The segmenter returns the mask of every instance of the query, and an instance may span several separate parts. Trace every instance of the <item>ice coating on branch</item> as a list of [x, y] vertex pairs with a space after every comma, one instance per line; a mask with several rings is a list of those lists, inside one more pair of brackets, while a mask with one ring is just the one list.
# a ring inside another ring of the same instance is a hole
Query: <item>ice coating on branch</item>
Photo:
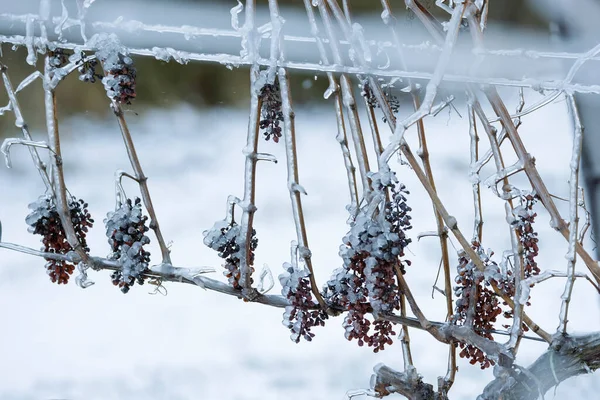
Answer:
[[28, 15], [26, 21], [26, 35], [25, 39], [27, 51], [28, 53], [26, 58], [26, 62], [31, 66], [35, 66], [37, 59], [37, 55], [33, 45], [34, 41], [34, 19], [32, 15]]
[[239, 24], [239, 14], [243, 11], [244, 7], [242, 3], [238, 0], [237, 2], [238, 4], [230, 9], [231, 19], [231, 24], [232, 28], [236, 31], [240, 29]]
[[111, 246], [112, 253], [109, 255], [109, 259], [118, 260], [121, 268], [112, 275], [113, 284], [121, 288], [122, 293], [127, 293], [137, 279], [138, 284], [143, 284], [143, 278], [142, 274], [148, 267], [150, 259], [150, 253], [144, 250], [143, 246], [150, 243], [150, 238], [144, 234], [150, 229], [146, 226], [147, 217], [143, 215], [140, 198], [133, 202], [129, 199], [113, 212], [109, 212], [104, 222], [106, 227], [106, 235]]
[[352, 34], [353, 38], [357, 41], [360, 46], [364, 60], [369, 64], [372, 60], [372, 56], [371, 51], [369, 46], [366, 42], [364, 35], [364, 28], [358, 23], [354, 23], [352, 26]]
[[188, 63], [189, 59], [186, 53], [182, 51], [178, 51], [172, 48], [168, 47], [167, 48], [153, 47], [152, 52], [155, 58], [163, 61], [168, 62], [172, 59], [179, 63], [184, 65]]
[[55, 33], [58, 34], [59, 41], [63, 41], [63, 31], [69, 27], [71, 26], [66, 24], [69, 19], [69, 17], [68, 10], [65, 4], [65, 0], [61, 0], [61, 13], [60, 22], [56, 25], [55, 29]]

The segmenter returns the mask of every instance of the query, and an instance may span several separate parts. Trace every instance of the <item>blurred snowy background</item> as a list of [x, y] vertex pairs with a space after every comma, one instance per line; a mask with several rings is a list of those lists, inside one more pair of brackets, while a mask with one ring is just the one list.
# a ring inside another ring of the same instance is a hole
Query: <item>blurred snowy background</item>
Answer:
[[[378, 354], [343, 339], [342, 318], [330, 319], [324, 328], [316, 328], [313, 343], [294, 344], [281, 322], [283, 310], [250, 303], [183, 284], [165, 284], [169, 295], [152, 294], [152, 285], [136, 286], [125, 296], [111, 284], [108, 272], [90, 273], [96, 284], [84, 291], [73, 284], [62, 286], [50, 284], [41, 259], [2, 250], [0, 259], [0, 399], [132, 399], [342, 399], [347, 390], [368, 387], [372, 367], [380, 361], [400, 370], [402, 363], [401, 349], [397, 344]], [[221, 259], [202, 243], [202, 232], [224, 217], [227, 195], [241, 195], [247, 118], [246, 102], [248, 87], [227, 81], [230, 75], [247, 77], [246, 67], [230, 71], [220, 65], [219, 73], [198, 82], [216, 81], [219, 95], [207, 90], [207, 98], [187, 97], [185, 79], [173, 69], [154, 70], [137, 67], [140, 79], [170, 100], [131, 106], [126, 113], [165, 237], [170, 241], [174, 266], [214, 266], [218, 271], [210, 276], [221, 280]], [[332, 104], [321, 99], [326, 77], [292, 74], [294, 97], [316, 100], [299, 102], [295, 109], [301, 182], [309, 194], [303, 198], [317, 281], [323, 285], [333, 269], [342, 265], [336, 252], [347, 229], [347, 189]], [[108, 109], [104, 97], [99, 106], [82, 94], [86, 87], [58, 94], [86, 104], [85, 113], [65, 116], [60, 125], [67, 184], [71, 193], [88, 201], [96, 223], [88, 238], [93, 254], [103, 256], [110, 252], [101, 222], [114, 205], [114, 170], [130, 168], [116, 120], [98, 110]], [[447, 109], [435, 118], [426, 119], [433, 170], [442, 200], [467, 233], [473, 220], [469, 178], [468, 125], [461, 100], [455, 104], [463, 116]], [[289, 242], [295, 238], [284, 164], [259, 163], [256, 228], [259, 240], [256, 267], [268, 266], [276, 278], [289, 258]], [[521, 134], [552, 194], [567, 198], [572, 126], [562, 96], [550, 105], [523, 118]], [[413, 239], [408, 256], [413, 262], [406, 276], [430, 320], [444, 320], [443, 298], [431, 295], [440, 259], [436, 238], [415, 239], [417, 233], [435, 229], [430, 202], [408, 167], [398, 165], [399, 178], [410, 189], [409, 204], [413, 209]], [[2, 223], [2, 240], [38, 248], [40, 239], [26, 232], [27, 205], [41, 195], [44, 188], [24, 148], [14, 148], [12, 169], [0, 168], [0, 219]], [[428, 383], [446, 373], [446, 347], [420, 331], [411, 330], [415, 365]], [[562, 281], [554, 280], [534, 287], [530, 316], [550, 333], [557, 327]], [[593, 290], [585, 282], [576, 282], [570, 326], [576, 332], [600, 331], [600, 305]], [[540, 237], [539, 265], [544, 269], [566, 269], [567, 242], [548, 227], [549, 216], [538, 207], [537, 227]], [[509, 245], [502, 201], [484, 192], [484, 247], [494, 249], [497, 259]], [[148, 15], [140, 14], [141, 4], [110, 8], [110, 2], [98, 0], [97, 5], [116, 14], [134, 12], [137, 19], [181, 25], [195, 21], [188, 11], [199, 5], [185, 4], [148, 10]], [[451, 399], [474, 399], [492, 377], [490, 370], [483, 372], [462, 359]], [[599, 374], [567, 380], [548, 399], [595, 398], [600, 391]], [[524, 341], [517, 362], [527, 366], [546, 349], [542, 343]], [[222, 2], [198, 16], [228, 26], [230, 2]], [[284, 158], [283, 146], [261, 141], [261, 150]], [[28, 1], [16, 3], [0, 0], [0, 4], [13, 12], [27, 12]], [[502, 91], [511, 110], [517, 106], [516, 91]], [[542, 96], [529, 90], [524, 96], [528, 104], [536, 103]], [[527, 37], [536, 43], [547, 34], [538, 30]], [[26, 119], [42, 113], [31, 104]], [[409, 115], [411, 106], [402, 104], [400, 115]], [[131, 197], [138, 192], [133, 184], [125, 187]], [[380, 24], [365, 10], [374, 30]], [[10, 72], [26, 75], [15, 63]], [[151, 254], [160, 254], [153, 237]], [[6, 128], [2, 135], [16, 135], [18, 131]], [[407, 138], [414, 144], [414, 132], [408, 131]], [[18, 58], [5, 48], [6, 57]], [[279, 293], [278, 282], [271, 293]], [[42, 138], [39, 128], [33, 135]]]

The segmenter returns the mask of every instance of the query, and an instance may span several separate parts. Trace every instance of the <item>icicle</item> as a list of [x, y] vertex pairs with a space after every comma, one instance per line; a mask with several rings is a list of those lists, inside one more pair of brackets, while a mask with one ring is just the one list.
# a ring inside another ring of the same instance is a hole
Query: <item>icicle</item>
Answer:
[[26, 58], [26, 62], [31, 66], [35, 66], [37, 60], [37, 56], [33, 45], [34, 41], [34, 18], [32, 15], [28, 15], [26, 21], [26, 38], [25, 38], [28, 54]]
[[231, 19], [231, 25], [234, 30], [238, 31], [240, 30], [239, 23], [239, 14], [243, 11], [244, 7], [242, 3], [238, 0], [237, 2], [238, 4], [230, 9]]

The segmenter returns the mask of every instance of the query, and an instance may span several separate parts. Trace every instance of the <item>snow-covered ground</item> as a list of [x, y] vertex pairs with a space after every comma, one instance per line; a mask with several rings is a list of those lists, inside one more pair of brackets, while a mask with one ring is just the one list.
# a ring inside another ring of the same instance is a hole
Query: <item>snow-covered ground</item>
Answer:
[[[167, 283], [168, 296], [153, 294], [151, 285], [136, 286], [125, 296], [111, 284], [108, 272], [90, 273], [95, 285], [83, 291], [73, 283], [60, 287], [49, 282], [41, 259], [1, 249], [0, 258], [0, 399], [141, 399], [342, 399], [346, 390], [368, 387], [372, 367], [380, 361], [401, 370], [403, 357], [397, 344], [378, 355], [343, 338], [342, 318], [328, 320], [325, 328], [316, 328], [313, 343], [294, 344], [281, 322], [283, 310], [250, 303], [184, 284]], [[213, 266], [218, 270], [212, 276], [223, 280], [218, 255], [202, 244], [202, 232], [225, 215], [227, 195], [241, 195], [247, 115], [238, 110], [222, 109], [199, 110], [186, 106], [127, 114], [165, 238], [172, 243], [172, 259], [176, 266]], [[341, 153], [335, 138], [335, 118], [331, 109], [304, 108], [296, 110], [301, 183], [309, 194], [303, 198], [317, 281], [323, 285], [333, 269], [341, 265], [337, 252], [346, 229], [348, 195]], [[93, 255], [106, 255], [109, 250], [101, 221], [114, 206], [114, 170], [130, 169], [116, 120], [90, 120], [83, 116], [62, 122], [64, 160], [69, 191], [89, 202], [96, 223], [88, 238]], [[467, 236], [471, 235], [473, 214], [468, 169], [469, 156], [467, 120], [442, 113], [438, 118], [426, 120], [434, 172], [441, 197]], [[256, 227], [259, 240], [256, 266], [268, 265], [276, 278], [289, 258], [289, 242], [295, 238], [284, 162], [259, 164]], [[557, 102], [523, 119], [522, 135], [552, 193], [567, 198], [571, 133], [565, 102]], [[39, 238], [26, 232], [27, 205], [40, 195], [43, 187], [25, 149], [14, 148], [12, 170], [0, 169], [0, 216], [3, 241], [39, 248]], [[436, 238], [424, 238], [411, 244], [409, 256], [414, 262], [406, 274], [430, 320], [443, 320], [445, 312], [441, 295], [430, 298], [440, 259]], [[446, 373], [446, 347], [420, 331], [412, 330], [415, 365], [428, 383]], [[556, 330], [563, 280], [554, 280], [535, 286], [528, 313], [549, 332]], [[600, 330], [600, 303], [590, 286], [577, 281], [569, 327], [578, 332]], [[509, 246], [502, 202], [486, 192], [484, 199], [484, 245], [500, 256]], [[538, 208], [541, 252], [537, 262], [544, 269], [566, 269], [566, 241], [548, 228], [548, 214]], [[435, 229], [430, 202], [407, 166], [398, 166], [399, 178], [409, 187], [414, 229], [411, 234]], [[458, 378], [452, 393], [452, 399], [474, 399], [493, 375], [460, 359]], [[600, 389], [600, 378], [597, 374], [573, 379], [559, 385], [555, 398], [594, 398]], [[518, 362], [526, 366], [545, 350], [543, 343], [523, 341]], [[283, 161], [283, 146], [261, 141], [261, 151], [271, 152]], [[128, 181], [126, 189], [129, 196], [137, 195], [137, 187]], [[151, 253], [156, 257], [159, 253], [153, 237]]]

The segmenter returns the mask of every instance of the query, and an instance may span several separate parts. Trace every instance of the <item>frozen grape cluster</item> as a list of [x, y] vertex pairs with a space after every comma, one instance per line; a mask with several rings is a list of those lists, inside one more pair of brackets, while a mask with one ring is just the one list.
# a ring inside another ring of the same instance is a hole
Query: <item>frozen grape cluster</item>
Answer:
[[309, 277], [310, 273], [305, 267], [300, 268], [296, 265], [288, 263], [284, 263], [283, 267], [285, 271], [279, 277], [282, 287], [282, 295], [287, 298], [290, 303], [285, 309], [282, 322], [291, 332], [290, 339], [298, 344], [301, 337], [310, 342], [314, 336], [310, 329], [315, 326], [324, 326], [325, 321], [328, 317], [327, 313], [323, 310], [319, 308], [319, 304], [313, 301]]
[[148, 267], [150, 260], [150, 253], [142, 247], [150, 243], [150, 238], [144, 234], [150, 230], [146, 224], [148, 217], [143, 215], [140, 198], [136, 198], [133, 202], [129, 199], [113, 212], [109, 212], [105, 220], [106, 232], [111, 249], [110, 259], [119, 261], [120, 269], [114, 272], [111, 276], [113, 284], [119, 287], [123, 293], [127, 293], [136, 281], [140, 285], [144, 283], [143, 273]]
[[265, 83], [261, 88], [259, 96], [262, 102], [261, 115], [261, 119], [258, 126], [263, 130], [263, 134], [267, 141], [271, 139], [277, 144], [282, 136], [282, 128], [279, 124], [284, 121], [283, 117], [281, 96], [279, 83], [276, 77], [273, 83]]
[[[361, 86], [361, 94], [365, 99], [368, 105], [372, 108], [380, 108], [379, 103], [374, 94], [368, 82], [369, 81], [364, 81]], [[394, 115], [398, 113], [400, 106], [400, 102], [397, 96], [393, 95], [391, 91], [391, 85], [388, 84], [384, 89], [383, 93], [388, 104], [391, 110]], [[382, 118], [384, 123], [387, 123], [387, 119], [384, 114]]]
[[[136, 69], [134, 66], [133, 60], [129, 55], [127, 49], [121, 45], [115, 34], [99, 34], [92, 37], [89, 44], [99, 49], [96, 53], [96, 57], [101, 63], [105, 73], [102, 81], [108, 97], [120, 104], [129, 104], [136, 98]], [[92, 79], [94, 73], [92, 72], [86, 76]]]
[[538, 254], [538, 236], [533, 227], [537, 214], [533, 211], [533, 207], [539, 198], [533, 194], [521, 195], [521, 204], [513, 209], [514, 218], [513, 223], [516, 227], [520, 242], [523, 248], [524, 274], [525, 278], [535, 275], [539, 275], [540, 271], [535, 258]]
[[[68, 242], [65, 231], [61, 222], [60, 218], [54, 198], [48, 195], [43, 195], [34, 202], [28, 205], [32, 212], [26, 217], [26, 222], [29, 226], [28, 230], [32, 233], [41, 235], [44, 246], [41, 250], [48, 253], [65, 254], [73, 250], [71, 246]], [[87, 209], [88, 204], [83, 201], [71, 197], [68, 201], [68, 207], [75, 234], [85, 252], [90, 252], [85, 238], [89, 229], [93, 226], [94, 221]], [[70, 276], [74, 272], [75, 266], [67, 261], [59, 260], [46, 259], [46, 269], [52, 282], [60, 284], [64, 284], [68, 283]]]
[[[245, 257], [244, 249], [241, 248], [239, 241], [241, 228], [237, 223], [222, 220], [216, 222], [210, 230], [203, 232], [205, 245], [218, 252], [219, 257], [223, 258], [226, 262], [223, 266], [225, 269], [224, 274], [228, 279], [229, 284], [236, 289], [242, 289], [240, 282], [241, 275], [240, 264], [240, 258]], [[250, 252], [249, 257], [249, 269], [251, 275], [254, 271], [253, 263], [258, 242], [256, 236], [256, 231], [252, 228], [251, 239], [249, 245]], [[251, 277], [250, 281], [251, 285], [253, 281]]]
[[103, 76], [97, 73], [96, 69], [98, 66], [98, 60], [94, 57], [87, 57], [84, 52], [80, 52], [72, 55], [70, 59], [73, 62], [77, 62], [78, 65], [79, 79], [84, 82], [94, 83], [98, 80], [102, 81]]
[[[472, 327], [474, 332], [480, 336], [493, 340], [492, 331], [498, 318], [503, 312], [500, 302], [494, 291], [489, 288], [492, 282], [498, 285], [501, 290], [514, 293], [514, 288], [511, 284], [511, 280], [505, 282], [496, 263], [490, 260], [491, 252], [486, 253], [478, 242], [474, 241], [472, 247], [480, 257], [486, 265], [485, 272], [479, 271], [472, 261], [468, 259], [465, 252], [461, 252], [459, 256], [456, 281], [457, 285], [454, 289], [456, 298], [455, 313], [451, 321], [459, 325], [466, 325]], [[470, 364], [479, 363], [482, 370], [494, 365], [494, 361], [488, 358], [480, 348], [460, 342], [459, 345], [461, 349], [460, 357], [469, 359]]]
[[[376, 351], [383, 350], [385, 345], [393, 343], [391, 337], [395, 334], [392, 323], [378, 318], [372, 323], [366, 317], [370, 311], [376, 316], [380, 313], [389, 313], [400, 308], [400, 294], [397, 282], [397, 273], [405, 274], [405, 265], [411, 265], [404, 257], [405, 249], [412, 240], [406, 236], [406, 231], [412, 228], [409, 214], [411, 210], [406, 201], [407, 190], [397, 179], [393, 172], [383, 174], [377, 173], [370, 176], [380, 206], [375, 210], [368, 206], [360, 210], [351, 225], [350, 231], [343, 239], [343, 243], [340, 247], [340, 252], [344, 265], [335, 271], [325, 288], [325, 297], [335, 306], [349, 311], [343, 322], [347, 340], [357, 339], [360, 346], [366, 344]], [[390, 200], [385, 201], [387, 193]], [[371, 333], [372, 324], [375, 332]]]
[[56, 48], [52, 50], [48, 50], [49, 64], [51, 68], [60, 68], [66, 65], [68, 58], [65, 53], [63, 49], [59, 48]]

